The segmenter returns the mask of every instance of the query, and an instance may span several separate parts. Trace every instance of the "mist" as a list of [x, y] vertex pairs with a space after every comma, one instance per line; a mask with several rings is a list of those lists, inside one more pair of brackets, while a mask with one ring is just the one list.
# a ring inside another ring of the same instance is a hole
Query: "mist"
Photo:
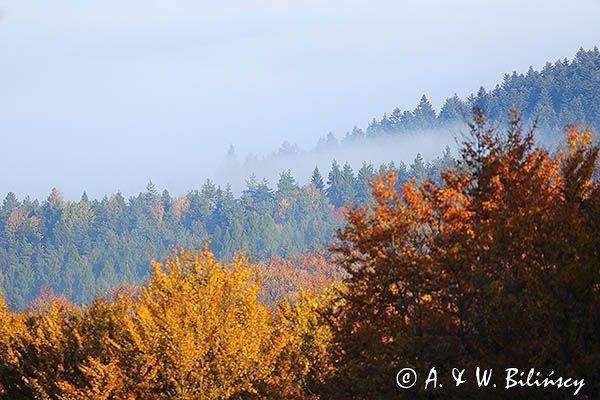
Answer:
[[309, 183], [315, 167], [318, 167], [325, 181], [334, 159], [341, 165], [349, 163], [356, 174], [364, 162], [370, 163], [376, 168], [383, 164], [393, 162], [397, 165], [404, 162], [408, 167], [419, 153], [427, 161], [440, 157], [447, 147], [454, 156], [464, 126], [454, 125], [434, 130], [417, 130], [400, 134], [371, 137], [337, 142], [331, 145], [324, 144], [308, 149], [303, 149], [287, 142], [276, 152], [261, 156], [250, 154], [243, 156], [236, 154], [225, 157], [220, 167], [212, 177], [217, 182], [228, 182], [234, 193], [239, 194], [246, 186], [247, 180], [254, 176], [257, 180], [267, 179], [270, 187], [275, 188], [281, 172], [285, 170], [290, 170], [298, 185]]
[[[325, 173], [332, 158], [348, 159], [356, 169], [362, 161], [412, 160], [417, 152], [439, 154], [438, 142], [425, 139], [385, 146], [339, 150], [341, 154], [312, 154], [311, 147], [321, 135], [332, 130], [338, 136], [353, 125], [364, 126], [371, 118], [395, 107], [412, 110], [422, 94], [426, 94], [437, 110], [452, 93], [464, 98], [482, 86], [489, 88], [500, 82], [504, 73], [542, 67], [546, 62], [572, 55], [580, 47], [591, 48], [600, 42], [600, 2], [589, 0], [578, 2], [577, 29], [565, 28], [565, 10], [572, 5], [565, 0], [521, 2], [514, 0], [484, 4], [470, 0], [450, 2], [426, 1], [410, 4], [385, 0], [368, 2], [262, 1], [108, 1], [98, 2], [0, 0], [0, 87], [0, 193], [14, 192], [20, 197], [45, 198], [54, 186], [69, 199], [78, 199], [84, 191], [93, 199], [118, 191], [128, 196], [143, 191], [149, 180], [175, 194], [199, 187], [208, 176], [222, 183], [254, 173], [273, 181], [281, 169], [291, 168], [301, 183], [316, 163]], [[301, 154], [289, 159], [267, 157], [285, 139], [300, 146]], [[235, 144], [239, 165], [249, 171], [223, 172], [222, 159], [231, 143]], [[244, 163], [248, 154], [254, 154], [260, 162]]]

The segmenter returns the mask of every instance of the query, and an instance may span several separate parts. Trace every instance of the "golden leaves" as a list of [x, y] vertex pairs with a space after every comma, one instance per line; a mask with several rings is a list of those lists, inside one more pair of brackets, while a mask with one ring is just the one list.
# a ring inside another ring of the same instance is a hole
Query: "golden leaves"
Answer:
[[[259, 285], [255, 268], [242, 256], [227, 264], [219, 263], [206, 246], [203, 251], [193, 253], [184, 249], [177, 250], [163, 262], [154, 261], [152, 273], [147, 284], [138, 291], [121, 291], [111, 300], [98, 299], [88, 307], [77, 308], [56, 297], [46, 297], [28, 312], [12, 313], [0, 300], [0, 394], [9, 393], [14, 398], [83, 399], [132, 399], [199, 398], [222, 399], [252, 395], [259, 397], [270, 393], [282, 398], [305, 398], [305, 383], [317, 368], [329, 368], [328, 357], [329, 332], [317, 315], [317, 300], [302, 293], [296, 305], [275, 315], [257, 300]], [[316, 263], [324, 262], [323, 269], [328, 268], [324, 260], [314, 255]]]

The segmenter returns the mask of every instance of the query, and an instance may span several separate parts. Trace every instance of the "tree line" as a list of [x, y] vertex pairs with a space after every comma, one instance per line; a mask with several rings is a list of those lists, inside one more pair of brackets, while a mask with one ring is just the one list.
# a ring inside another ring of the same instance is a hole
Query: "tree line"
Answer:
[[436, 367], [445, 383], [451, 381], [451, 368], [530, 368], [586, 380], [579, 398], [594, 399], [600, 395], [600, 216], [600, 181], [596, 173], [599, 150], [592, 142], [590, 131], [568, 127], [563, 150], [552, 152], [535, 145], [533, 131], [523, 130], [518, 116], [511, 117], [507, 131], [502, 134], [487, 124], [484, 115], [475, 109], [470, 135], [463, 141], [457, 163], [443, 172], [440, 182], [413, 179], [400, 183], [398, 171], [385, 171], [373, 181], [371, 202], [349, 208], [330, 248], [331, 256], [325, 261], [344, 271], [342, 277], [323, 277], [328, 283], [276, 300], [276, 307], [267, 307], [259, 295], [261, 285], [270, 285], [269, 269], [278, 267], [278, 260], [269, 267], [256, 265], [243, 255], [222, 263], [209, 249], [172, 251], [162, 262], [153, 261], [149, 280], [139, 287], [124, 286], [81, 307], [58, 297], [47, 295], [19, 312], [0, 301], [0, 398], [89, 399], [386, 399], [490, 399], [571, 398], [574, 388], [477, 388], [473, 381], [457, 389], [450, 384], [425, 392], [422, 383], [406, 391], [396, 385], [396, 373], [405, 366], [416, 369], [422, 378], [431, 367]]
[[22, 307], [47, 289], [77, 303], [89, 301], [123, 282], [140, 283], [148, 276], [147, 262], [153, 258], [164, 259], [175, 246], [199, 250], [210, 238], [210, 249], [220, 258], [229, 259], [242, 251], [254, 261], [267, 261], [273, 257], [287, 257], [321, 249], [330, 241], [331, 235], [343, 220], [343, 204], [366, 204], [371, 198], [369, 182], [382, 171], [395, 171], [402, 181], [431, 178], [439, 181], [443, 170], [454, 162], [448, 150], [439, 158], [426, 163], [419, 154], [411, 165], [388, 163], [377, 168], [365, 162], [356, 174], [348, 163], [341, 165], [334, 161], [329, 172], [324, 177], [316, 167], [310, 182], [299, 185], [289, 171], [282, 172], [274, 189], [264, 180], [250, 179], [240, 196], [235, 196], [228, 185], [224, 189], [209, 180], [200, 188], [181, 196], [172, 196], [166, 190], [159, 193], [152, 183], [148, 184], [146, 192], [126, 199], [119, 193], [90, 201], [85, 192], [79, 201], [66, 201], [58, 190], [54, 189], [46, 200], [17, 199], [13, 192], [7, 195], [0, 208], [0, 280], [8, 303], [13, 307]]
[[[443, 170], [454, 162], [448, 151], [437, 159], [426, 162], [419, 154], [410, 166], [392, 163], [375, 167], [366, 163], [356, 172], [347, 164], [333, 163], [329, 172], [323, 175], [316, 169], [310, 182], [303, 185], [297, 183], [289, 171], [283, 171], [274, 189], [264, 180], [250, 179], [241, 196], [235, 196], [229, 187], [220, 187], [209, 180], [198, 190], [176, 197], [149, 184], [146, 192], [126, 199], [119, 193], [92, 201], [84, 194], [79, 202], [65, 201], [58, 189], [53, 191], [46, 200], [18, 199], [12, 192], [7, 195], [0, 209], [0, 281], [9, 305], [21, 308], [44, 290], [51, 290], [76, 302], [86, 302], [124, 281], [139, 283], [147, 276], [147, 260], [165, 258], [175, 245], [197, 250], [210, 237], [211, 251], [225, 260], [242, 251], [254, 260], [265, 261], [272, 257], [286, 257], [321, 248], [343, 220], [343, 204], [365, 205], [371, 198], [369, 181], [384, 171], [396, 171], [399, 185], [413, 178], [421, 181], [429, 178], [440, 184]], [[523, 111], [525, 121], [537, 119], [539, 127], [550, 132], [560, 131], [565, 123], [582, 122], [598, 131], [600, 127], [600, 110], [597, 96], [600, 91], [600, 52], [595, 48], [589, 51], [580, 50], [572, 61], [562, 60], [547, 65], [539, 72], [531, 69], [525, 74], [505, 75], [503, 83], [490, 91], [483, 89], [463, 101], [456, 96], [448, 99], [438, 114], [424, 96], [415, 111], [396, 110], [372, 122], [365, 132], [356, 127], [344, 140], [351, 140], [437, 127], [473, 121], [465, 116], [465, 110], [474, 107], [484, 110], [491, 121], [499, 122], [503, 112], [511, 106]], [[331, 134], [321, 140], [321, 146], [335, 145], [337, 139]]]
[[[409, 132], [428, 130], [461, 125], [471, 117], [470, 111], [474, 106], [484, 111], [488, 119], [500, 123], [505, 123], [504, 119], [506, 110], [515, 109], [521, 112], [525, 122], [531, 122], [536, 120], [542, 133], [554, 135], [569, 124], [583, 124], [600, 133], [600, 104], [597, 97], [600, 92], [600, 78], [598, 74], [600, 67], [600, 51], [595, 47], [591, 50], [580, 49], [571, 62], [566, 58], [552, 63], [547, 63], [539, 72], [531, 67], [525, 74], [514, 71], [510, 74], [505, 74], [501, 83], [490, 90], [483, 87], [463, 100], [456, 95], [446, 99], [438, 114], [424, 94], [414, 110], [403, 110], [396, 108], [380, 117], [371, 119], [364, 130], [356, 126], [340, 139], [344, 142], [349, 142], [387, 135], [399, 135]], [[317, 149], [330, 148], [339, 142], [332, 132], [318, 140]]]

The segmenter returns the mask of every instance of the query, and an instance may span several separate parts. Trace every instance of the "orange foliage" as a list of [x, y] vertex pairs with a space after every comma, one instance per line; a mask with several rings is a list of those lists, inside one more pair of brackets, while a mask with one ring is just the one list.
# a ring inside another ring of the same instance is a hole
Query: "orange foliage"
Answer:
[[259, 294], [260, 298], [267, 304], [274, 306], [285, 299], [296, 299], [302, 290], [321, 291], [335, 281], [342, 280], [343, 272], [339, 266], [335, 263], [334, 256], [324, 251], [318, 251], [293, 255], [287, 258], [273, 257], [267, 262], [260, 262], [256, 264], [256, 269], [259, 275], [261, 284]]
[[470, 138], [463, 144], [458, 170], [446, 171], [440, 188], [429, 181], [417, 186], [413, 180], [397, 188], [395, 174], [383, 175], [373, 183], [374, 205], [350, 210], [346, 227], [338, 233], [339, 242], [333, 246], [347, 275], [343, 306], [331, 317], [337, 321], [336, 341], [339, 346], [341, 375], [374, 376], [369, 382], [356, 379], [346, 386], [349, 396], [378, 398], [390, 395], [390, 386], [386, 382], [399, 364], [421, 367], [476, 363], [491, 365], [546, 366], [550, 369], [571, 368], [586, 376], [600, 364], [599, 356], [589, 356], [590, 351], [600, 354], [599, 341], [593, 339], [600, 308], [598, 257], [599, 182], [593, 178], [599, 149], [591, 145], [590, 133], [571, 127], [567, 129], [567, 153], [550, 154], [547, 150], [535, 147], [533, 133], [521, 130], [518, 115], [514, 114], [506, 136], [502, 137], [486, 126], [483, 114], [476, 110]]

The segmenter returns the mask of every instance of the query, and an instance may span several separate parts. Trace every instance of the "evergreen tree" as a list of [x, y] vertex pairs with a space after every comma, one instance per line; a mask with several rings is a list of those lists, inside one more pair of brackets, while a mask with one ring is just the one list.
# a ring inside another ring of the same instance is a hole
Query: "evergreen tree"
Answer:
[[533, 113], [534, 117], [537, 119], [539, 127], [541, 128], [543, 132], [557, 126], [558, 120], [556, 113], [553, 107], [553, 103], [548, 91], [546, 88], [543, 88], [537, 101]]
[[349, 163], [346, 162], [343, 167], [341, 172], [339, 189], [341, 204], [345, 204], [351, 206], [353, 205], [356, 195], [356, 180], [354, 175], [353, 170]]
[[378, 134], [379, 132], [379, 125], [376, 119], [374, 117], [371, 122], [369, 124], [366, 130], [367, 137], [368, 136], [374, 136]]
[[356, 187], [355, 189], [357, 202], [362, 206], [366, 205], [372, 198], [371, 193], [372, 187], [371, 185], [376, 175], [372, 164], [364, 162], [363, 163], [357, 174], [356, 181]]
[[440, 111], [439, 118], [440, 122], [444, 124], [451, 123], [461, 122], [463, 120], [466, 113], [466, 106], [459, 97], [455, 94], [454, 96], [447, 99], [442, 107]]
[[230, 145], [227, 152], [227, 157], [230, 158], [235, 158], [236, 154], [235, 148], [233, 144], [230, 144]]
[[423, 158], [419, 152], [410, 167], [410, 175], [416, 179], [419, 182], [426, 180], [428, 176], [428, 170]]
[[392, 131], [396, 132], [400, 130], [401, 128], [402, 111], [397, 107], [392, 111], [388, 119]]
[[280, 176], [279, 180], [277, 184], [277, 193], [278, 197], [283, 198], [281, 197], [287, 198], [292, 197], [297, 193], [298, 187], [295, 180], [291, 174], [291, 172], [289, 169], [282, 172]]
[[414, 116], [414, 123], [417, 128], [424, 129], [429, 129], [435, 127], [436, 118], [436, 114], [432, 106], [429, 101], [424, 94], [421, 98], [420, 102], [413, 114]]
[[335, 136], [332, 132], [330, 132], [324, 137], [319, 138], [316, 149], [319, 151], [330, 150], [336, 147], [338, 143], [338, 142]]
[[148, 197], [151, 198], [155, 198], [157, 195], [157, 191], [155, 186], [152, 181], [149, 181], [146, 187], [146, 192]]
[[404, 111], [402, 114], [400, 121], [400, 126], [402, 131], [409, 131], [414, 129], [417, 128], [416, 121], [415, 117], [413, 113], [409, 111]]
[[316, 165], [311, 178], [311, 182], [317, 190], [322, 191], [323, 191], [325, 186], [320, 172], [317, 166]]
[[378, 125], [379, 127], [379, 131], [382, 133], [390, 134], [394, 131], [394, 127], [392, 123], [388, 117], [385, 113], [384, 114], [381, 120]]
[[334, 160], [331, 167], [328, 177], [326, 193], [329, 200], [334, 207], [340, 207], [343, 205], [342, 188], [343, 183], [342, 180], [342, 172], [339, 164]]

